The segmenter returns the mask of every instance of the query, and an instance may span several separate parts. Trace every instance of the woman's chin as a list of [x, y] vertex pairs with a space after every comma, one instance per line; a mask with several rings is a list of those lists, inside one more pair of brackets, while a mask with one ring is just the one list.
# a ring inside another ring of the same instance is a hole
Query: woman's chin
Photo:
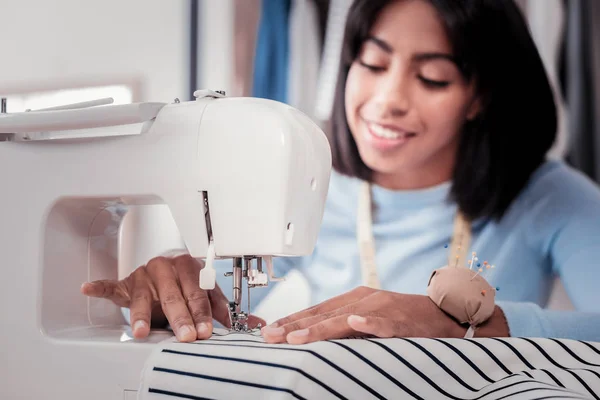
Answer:
[[398, 162], [398, 159], [392, 160], [395, 162], [390, 162], [390, 160], [375, 159], [372, 158], [368, 159], [364, 159], [365, 164], [372, 171], [374, 175], [385, 176], [402, 175], [406, 168], [403, 164]]

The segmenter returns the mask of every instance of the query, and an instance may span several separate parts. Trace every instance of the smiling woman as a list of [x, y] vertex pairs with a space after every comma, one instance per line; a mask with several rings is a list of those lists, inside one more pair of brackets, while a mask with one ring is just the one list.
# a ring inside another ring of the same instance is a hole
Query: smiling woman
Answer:
[[[472, 218], [488, 215], [500, 217], [522, 188], [532, 173], [540, 164], [556, 138], [556, 112], [551, 90], [542, 62], [517, 7], [513, 3], [500, 4], [489, 1], [456, 2], [443, 0], [365, 1], [358, 0], [349, 13], [333, 116], [332, 142], [335, 168], [343, 173], [373, 182], [389, 189], [420, 189], [453, 180], [452, 192], [463, 212]], [[529, 143], [518, 140], [536, 131], [535, 140]], [[506, 163], [505, 158], [510, 152], [512, 163]]]
[[414, 189], [438, 184], [451, 178], [458, 142], [459, 133], [466, 120], [472, 120], [478, 113], [480, 104], [473, 81], [463, 76], [453, 55], [453, 51], [433, 6], [425, 2], [397, 2], [389, 6], [374, 25], [349, 68], [345, 90], [346, 94], [345, 107], [349, 128], [356, 143], [362, 160], [374, 172], [373, 181], [381, 185], [393, 189]]

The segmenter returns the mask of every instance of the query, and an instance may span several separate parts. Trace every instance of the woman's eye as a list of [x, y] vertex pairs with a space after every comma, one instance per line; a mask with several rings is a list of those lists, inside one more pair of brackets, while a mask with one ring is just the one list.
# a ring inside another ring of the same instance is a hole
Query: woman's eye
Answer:
[[443, 88], [448, 86], [450, 82], [446, 81], [441, 81], [428, 79], [424, 77], [420, 76], [419, 75], [419, 79], [427, 86], [434, 88]]
[[364, 67], [373, 72], [380, 72], [385, 70], [385, 67], [379, 66], [374, 65], [366, 63], [361, 60], [359, 60], [359, 64]]

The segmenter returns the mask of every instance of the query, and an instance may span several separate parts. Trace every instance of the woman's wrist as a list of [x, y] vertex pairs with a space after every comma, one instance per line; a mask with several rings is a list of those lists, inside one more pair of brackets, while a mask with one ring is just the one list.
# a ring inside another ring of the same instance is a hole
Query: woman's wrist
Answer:
[[[510, 337], [510, 332], [507, 320], [501, 308], [496, 305], [492, 316], [486, 321], [478, 326], [475, 327], [475, 332], [474, 337]], [[455, 321], [455, 326], [450, 337], [464, 337], [468, 331], [469, 325], [462, 325]]]
[[493, 313], [491, 317], [485, 322], [476, 328], [474, 337], [510, 337], [510, 332], [507, 320], [501, 308], [496, 305]]

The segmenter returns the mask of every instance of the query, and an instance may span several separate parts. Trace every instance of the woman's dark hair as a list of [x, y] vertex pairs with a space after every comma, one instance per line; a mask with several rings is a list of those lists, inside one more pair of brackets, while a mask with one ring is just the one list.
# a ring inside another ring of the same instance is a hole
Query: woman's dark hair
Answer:
[[[470, 220], [482, 217], [500, 218], [526, 184], [532, 173], [544, 160], [556, 137], [557, 117], [553, 94], [545, 69], [527, 25], [517, 5], [511, 0], [426, 0], [435, 7], [444, 23], [459, 68], [466, 79], [475, 79], [483, 107], [478, 117], [466, 124], [460, 138], [450, 197]], [[393, 0], [355, 0], [348, 13], [329, 137], [332, 150], [334, 169], [343, 174], [371, 181], [372, 172], [361, 160], [357, 147], [348, 127], [344, 105], [346, 78], [350, 67], [353, 63], [379, 14]]]

